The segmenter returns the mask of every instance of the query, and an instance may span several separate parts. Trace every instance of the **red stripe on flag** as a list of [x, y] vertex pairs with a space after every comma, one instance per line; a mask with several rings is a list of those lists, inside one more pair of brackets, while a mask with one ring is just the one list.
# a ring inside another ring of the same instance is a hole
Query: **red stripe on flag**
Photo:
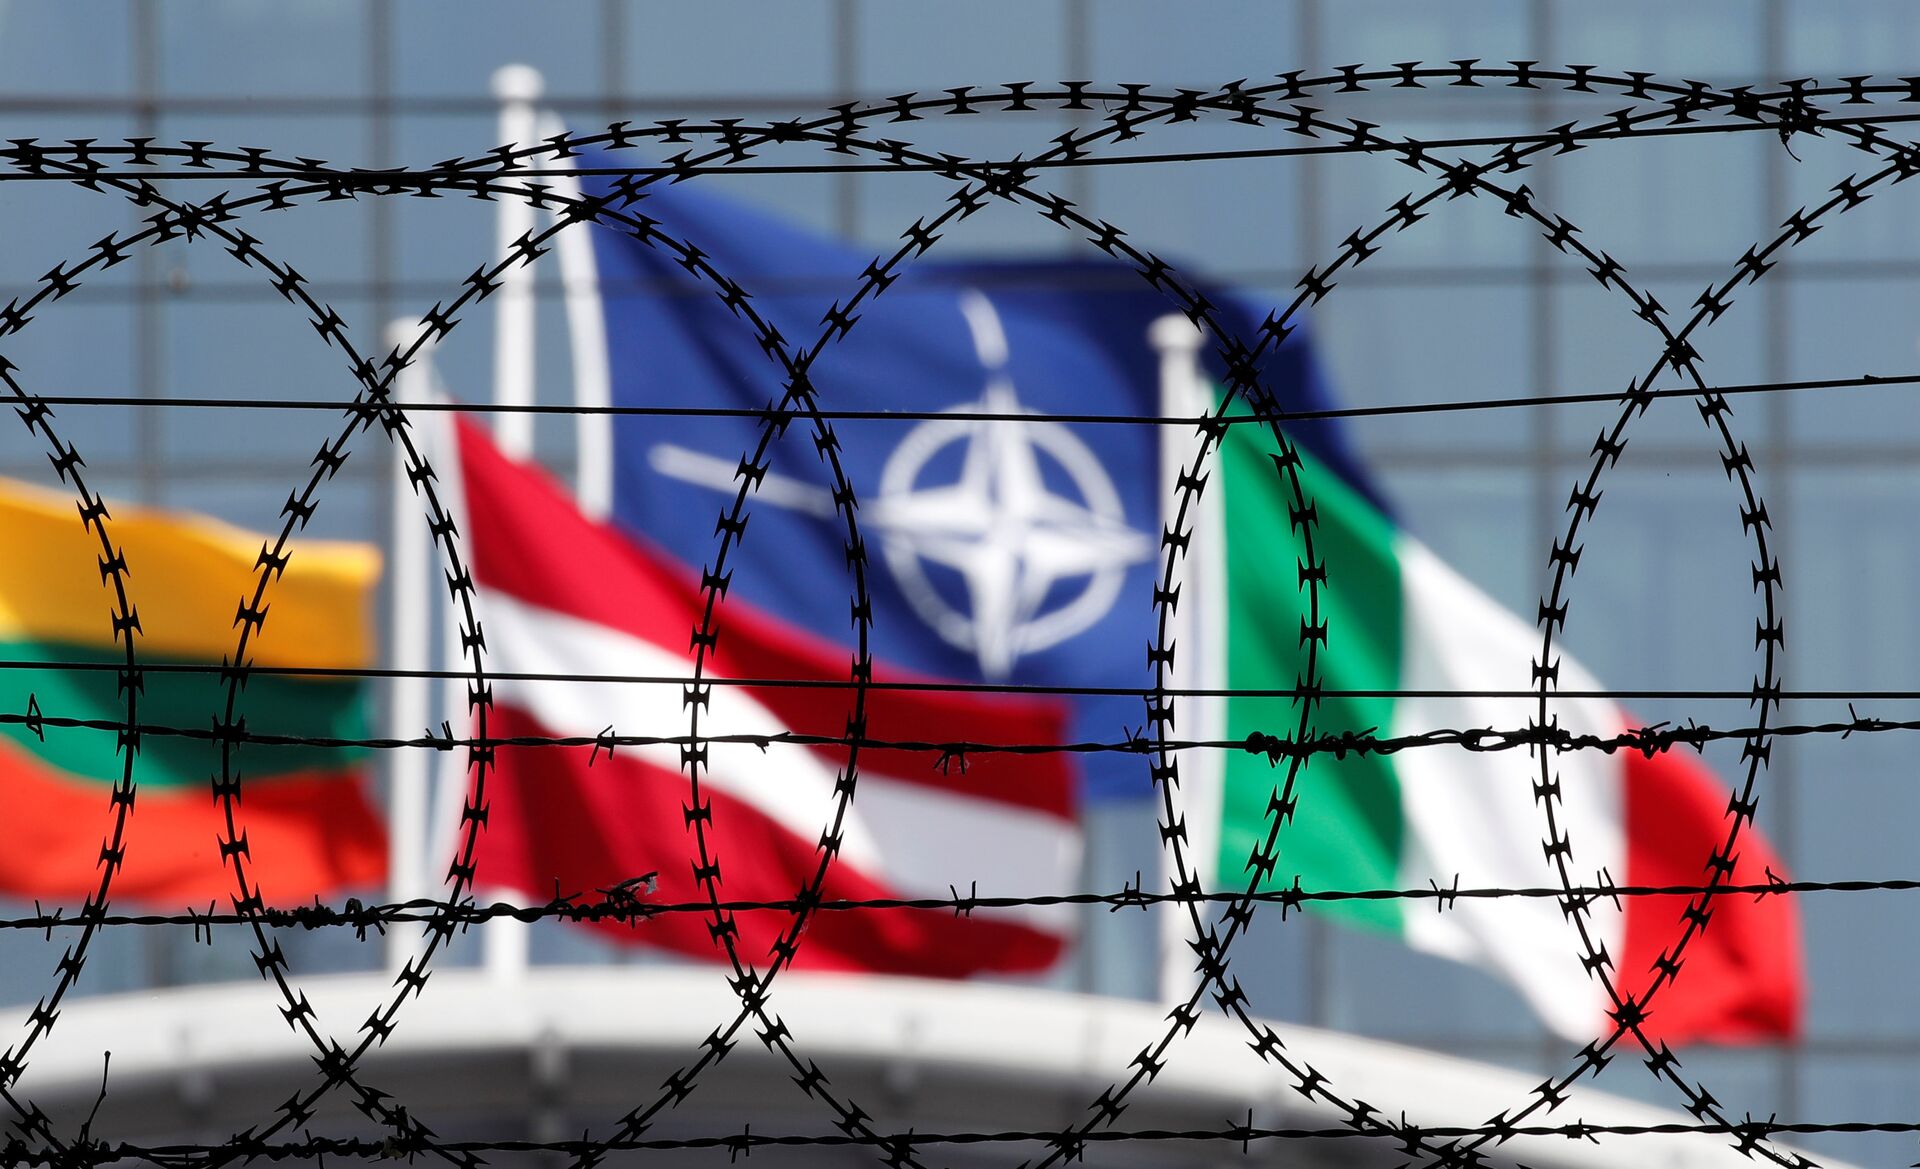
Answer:
[[[346, 888], [377, 886], [387, 878], [387, 835], [356, 774], [346, 771], [297, 773], [243, 781], [236, 821], [250, 842], [250, 877], [269, 905], [293, 905]], [[108, 782], [73, 776], [49, 765], [6, 737], [0, 737], [0, 785], [7, 799], [6, 846], [0, 849], [0, 891], [24, 898], [78, 899], [98, 889], [101, 852], [114, 822]], [[185, 788], [142, 787], [126, 827], [124, 864], [109, 888], [113, 901], [134, 900], [177, 911], [183, 906], [227, 901], [236, 892], [235, 880], [218, 847], [225, 831], [224, 810], [203, 785]]]
[[[472, 424], [461, 418], [456, 424], [466, 499], [472, 572], [478, 583], [536, 606], [632, 635], [691, 660], [690, 640], [703, 605], [697, 575], [610, 524], [595, 523], [582, 515], [564, 490], [538, 468], [509, 460]], [[867, 737], [898, 741], [996, 743], [1057, 743], [1064, 740], [1065, 708], [1050, 700], [952, 692], [871, 690], [866, 703]], [[940, 752], [868, 751], [862, 764], [912, 783], [1044, 812], [1071, 823], [1076, 818], [1072, 763], [1066, 756], [980, 753], [942, 763]], [[718, 608], [719, 642], [709, 657], [709, 676], [845, 682], [852, 676], [850, 651], [732, 600]], [[796, 733], [843, 737], [855, 708], [849, 688], [753, 687], [753, 696]], [[877, 681], [926, 681], [875, 665]]]
[[[1751, 1043], [1791, 1038], [1799, 1033], [1803, 1006], [1803, 963], [1797, 907], [1791, 895], [1718, 894], [1709, 901], [1710, 924], [1695, 934], [1682, 954], [1679, 976], [1660, 989], [1652, 1004], [1647, 1030], [1652, 1037], [1675, 1044], [1692, 1041]], [[1710, 879], [1710, 858], [1729, 832], [1728, 793], [1699, 760], [1670, 751], [1650, 756], [1623, 752], [1627, 859], [1625, 882], [1632, 885], [1706, 885]], [[1624, 951], [1615, 985], [1638, 997], [1655, 977], [1655, 964], [1669, 955], [1682, 933], [1689, 898], [1677, 896], [1635, 897], [1627, 905]], [[1785, 867], [1753, 825], [1740, 833], [1731, 885], [1767, 885], [1769, 871], [1785, 879]]]
[[[498, 750], [498, 773], [488, 781], [489, 819], [476, 853], [478, 881], [537, 891], [592, 892], [655, 870], [659, 886], [646, 902], [703, 902], [707, 893], [692, 876], [697, 860], [695, 836], [684, 820], [691, 787], [684, 775], [623, 752], [590, 763], [584, 751], [508, 746]], [[802, 936], [795, 966], [942, 977], [1043, 970], [1059, 959], [1062, 938], [981, 910], [963, 919], [949, 910], [890, 909], [816, 912]], [[793, 898], [811, 882], [819, 864], [814, 844], [782, 828], [752, 805], [705, 785], [712, 812], [707, 831], [710, 853], [720, 864], [722, 897], [769, 902]], [[679, 911], [632, 924], [601, 922], [595, 928], [618, 942], [656, 945], [708, 960], [723, 960], [726, 951], [710, 936], [708, 914]], [[735, 913], [742, 959], [764, 963], [793, 916], [775, 909]], [[822, 893], [828, 899], [900, 898], [899, 893], [841, 860], [830, 871]], [[510, 737], [553, 733], [522, 712], [502, 705], [490, 717], [490, 732]]]

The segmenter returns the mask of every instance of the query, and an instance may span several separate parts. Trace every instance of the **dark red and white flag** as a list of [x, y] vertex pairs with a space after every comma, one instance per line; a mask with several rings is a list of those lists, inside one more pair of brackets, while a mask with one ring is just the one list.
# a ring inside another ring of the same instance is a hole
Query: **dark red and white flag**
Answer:
[[[687, 735], [690, 726], [681, 684], [515, 679], [510, 674], [676, 678], [692, 674], [691, 639], [704, 603], [698, 572], [612, 525], [584, 517], [567, 493], [539, 469], [509, 460], [473, 424], [455, 423], [465, 545], [472, 560], [490, 672], [496, 674], [491, 736]], [[937, 750], [862, 749], [857, 782], [822, 896], [832, 899], [1022, 896], [1072, 891], [1082, 850], [1071, 770], [1062, 754], [970, 753], [962, 762]], [[685, 812], [692, 790], [676, 743], [599, 750], [551, 746], [502, 746], [487, 789], [491, 809], [477, 855], [479, 882], [536, 896], [603, 889], [652, 870], [660, 875], [651, 902], [693, 902], [708, 896], [694, 875], [699, 851]], [[707, 836], [724, 900], [794, 899], [816, 874], [821, 837], [832, 826], [844, 747], [735, 742], [708, 743], [700, 796], [712, 804]], [[1071, 936], [1071, 906], [1022, 906], [958, 914], [952, 909], [831, 910], [814, 915], [797, 954], [798, 966], [952, 977], [1045, 969], [1057, 961]], [[717, 606], [717, 644], [707, 657], [705, 677], [749, 681], [711, 686], [699, 729], [706, 736], [844, 735], [855, 706], [850, 687], [776, 685], [769, 682], [848, 682], [853, 668], [848, 652], [729, 598]], [[878, 689], [866, 696], [866, 734], [871, 740], [1054, 744], [1064, 738], [1065, 708], [1051, 700], [942, 690]], [[716, 959], [723, 955], [702, 913], [670, 913], [631, 924], [601, 923], [608, 937]], [[761, 961], [792, 919], [787, 911], [757, 910], [735, 914], [743, 957]], [[912, 680], [875, 663], [878, 681]]]

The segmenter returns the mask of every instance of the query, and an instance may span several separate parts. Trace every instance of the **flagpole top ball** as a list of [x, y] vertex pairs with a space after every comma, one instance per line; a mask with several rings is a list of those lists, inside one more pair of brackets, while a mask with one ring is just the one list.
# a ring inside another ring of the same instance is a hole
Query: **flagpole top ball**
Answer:
[[540, 99], [544, 92], [544, 79], [539, 70], [531, 66], [523, 64], [508, 64], [495, 70], [490, 81], [492, 93], [500, 102], [514, 102], [531, 103]]
[[422, 323], [417, 317], [401, 316], [388, 321], [383, 334], [386, 345], [391, 349], [403, 350], [413, 342], [422, 328]]
[[1202, 330], [1183, 314], [1173, 313], [1157, 318], [1149, 328], [1148, 342], [1157, 351], [1197, 351], [1204, 344], [1205, 336]]

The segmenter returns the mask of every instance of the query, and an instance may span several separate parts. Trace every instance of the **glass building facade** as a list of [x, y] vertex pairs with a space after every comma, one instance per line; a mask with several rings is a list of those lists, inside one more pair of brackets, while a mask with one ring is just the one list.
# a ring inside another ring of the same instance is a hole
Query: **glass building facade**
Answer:
[[[521, 61], [544, 73], [548, 106], [576, 127], [679, 116], [790, 117], [860, 98], [1016, 81], [1085, 78], [1201, 88], [1290, 70], [1466, 59], [1581, 63], [1725, 85], [1913, 73], [1920, 11], [1897, 0], [1567, 4], [1537, 0], [1442, 5], [1305, 0], [1282, 7], [1039, 0], [965, 8], [839, 0], [660, 7], [601, 0], [525, 6], [478, 2], [86, 3], [0, 7], [0, 138], [206, 140], [372, 168], [421, 164], [495, 146], [493, 69]], [[1337, 390], [1352, 405], [1618, 391], [1652, 364], [1660, 341], [1619, 298], [1490, 199], [1453, 200], [1341, 281], [1313, 318]], [[1909, 385], [1756, 395], [1735, 401], [1735, 428], [1751, 450], [1784, 564], [1789, 687], [1839, 695], [1787, 706], [1790, 722], [1844, 717], [1849, 694], [1920, 689], [1920, 624], [1912, 594], [1920, 559], [1920, 437]], [[1641, 419], [1589, 534], [1566, 640], [1597, 674], [1618, 689], [1745, 689], [1754, 671], [1750, 545], [1714, 439], [1684, 400]], [[269, 285], [212, 246], [146, 248], [48, 311], [5, 350], [40, 392], [140, 397], [345, 397], [353, 386]], [[1792, 214], [1875, 162], [1829, 137], [1745, 132], [1613, 141], [1549, 160], [1517, 178], [1666, 305], [1681, 310]], [[1732, 1111], [1821, 1121], [1909, 1119], [1920, 1090], [1920, 898], [1894, 892], [1805, 896], [1809, 1000], [1804, 1037], [1789, 1045], [1685, 1052], [1689, 1066]], [[1301, 275], [1430, 179], [1384, 157], [1347, 154], [1071, 170], [1060, 190], [1182, 264], [1283, 304]], [[1359, 421], [1353, 434], [1411, 530], [1505, 604], [1532, 613], [1570, 484], [1588, 467], [1607, 403]], [[1697, 337], [1705, 377], [1720, 384], [1910, 372], [1920, 357], [1911, 283], [1920, 275], [1920, 219], [1901, 185], [1831, 221]], [[1503, 984], [1375, 937], [1277, 915], [1260, 923], [1234, 967], [1263, 1013], [1541, 1071], [1563, 1068], [1573, 1048], [1546, 1033]], [[319, 438], [299, 415], [75, 406], [62, 414], [102, 493], [268, 527]], [[446, 297], [494, 246], [491, 203], [363, 197], [246, 224], [364, 334]], [[1795, 874], [1814, 880], [1911, 877], [1920, 795], [1903, 733], [1781, 740], [1761, 784], [1761, 821]], [[1532, 132], [1626, 105], [1617, 95], [1453, 87], [1322, 96], [1331, 116], [1363, 118], [1396, 135], [1445, 139]], [[150, 213], [111, 194], [51, 183], [0, 183], [0, 301]], [[715, 185], [811, 225], [882, 246], [944, 195], [932, 175], [727, 176]], [[108, 931], [80, 988], [95, 993], [253, 974], [245, 951], [154, 929]], [[390, 462], [368, 442], [326, 492], [313, 534], [386, 541]], [[1099, 922], [1067, 984], [1143, 996], [1155, 977], [1148, 927]], [[1070, 115], [990, 113], [920, 134], [957, 153], [997, 158], [1044, 148]], [[1093, 887], [1116, 890], [1151, 855], [1154, 827], [1140, 807], [1109, 805], [1094, 812]], [[1069, 252], [1079, 245], [1039, 216], [997, 207], [951, 241], [955, 250]], [[440, 376], [457, 395], [483, 397], [493, 358], [484, 309], [436, 355]], [[37, 936], [0, 938], [0, 995], [30, 1004], [58, 952]], [[1204, 122], [1166, 131], [1152, 149], [1221, 151], [1274, 143], [1275, 132]], [[541, 272], [541, 386], [568, 384], [560, 285]], [[288, 940], [305, 970], [377, 968], [371, 948], [316, 934]], [[1805, 1142], [1863, 1163], [1913, 1157], [1910, 1137], [1829, 1135]], [[1647, 720], [1743, 721], [1745, 702], [1634, 700]], [[0, 430], [0, 473], [50, 483], [46, 460], [23, 432]], [[645, 961], [543, 928], [538, 961]], [[542, 422], [538, 441], [553, 466], [571, 459], [566, 425]], [[1658, 1100], [1660, 1086], [1627, 1068], [1601, 1086]], [[1855, 698], [1860, 713], [1911, 719], [1913, 701]], [[1706, 752], [1723, 777], [1735, 774], [1737, 745]]]

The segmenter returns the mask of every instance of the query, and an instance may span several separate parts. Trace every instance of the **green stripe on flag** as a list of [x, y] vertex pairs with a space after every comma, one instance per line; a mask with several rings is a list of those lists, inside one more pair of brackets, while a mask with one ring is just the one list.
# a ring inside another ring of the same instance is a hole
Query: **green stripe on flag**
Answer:
[[[1226, 682], [1231, 689], [1285, 689], [1304, 679], [1306, 655], [1300, 643], [1301, 624], [1309, 617], [1310, 591], [1298, 581], [1302, 539], [1289, 527], [1289, 483], [1272, 459], [1279, 447], [1266, 427], [1243, 425], [1230, 428], [1219, 455], [1226, 529]], [[1392, 522], [1323, 465], [1301, 451], [1300, 477], [1306, 497], [1317, 509], [1314, 545], [1328, 576], [1320, 591], [1329, 640], [1318, 658], [1322, 685], [1329, 689], [1392, 690], [1398, 683], [1402, 633], [1400, 581]], [[1324, 753], [1311, 758], [1299, 775], [1297, 814], [1278, 839], [1279, 861], [1267, 888], [1290, 888], [1296, 873], [1306, 889], [1396, 887], [1403, 828], [1398, 786], [1389, 757], [1352, 754], [1341, 760]], [[1224, 887], [1245, 888], [1248, 856], [1267, 837], [1269, 801], [1288, 764], [1236, 751], [1225, 762], [1217, 879]], [[1233, 697], [1226, 704], [1226, 735], [1242, 739], [1254, 731], [1290, 738], [1298, 728], [1298, 707], [1290, 699]], [[1393, 699], [1327, 697], [1311, 721], [1316, 734], [1388, 729]], [[1403, 911], [1396, 901], [1323, 902], [1324, 911], [1357, 924], [1399, 930]]]
[[[263, 673], [249, 677], [234, 708], [250, 733], [323, 737], [358, 737], [367, 734], [362, 687], [358, 679], [304, 679]], [[25, 714], [32, 699], [42, 716], [119, 722], [127, 717], [117, 669], [60, 669], [12, 666], [0, 669], [0, 710]], [[226, 685], [217, 672], [143, 671], [137, 718], [142, 725], [211, 730], [226, 707]], [[112, 782], [123, 774], [113, 729], [44, 726], [44, 741], [22, 722], [0, 723], [0, 732], [45, 762], [74, 777]], [[205, 787], [219, 768], [218, 745], [208, 739], [168, 735], [143, 735], [134, 774], [141, 788]], [[342, 771], [356, 765], [366, 749], [247, 743], [236, 748], [242, 782], [298, 772]], [[0, 641], [0, 662], [67, 662], [114, 666], [125, 662], [116, 652], [68, 644]], [[159, 664], [143, 657], [141, 665]]]

